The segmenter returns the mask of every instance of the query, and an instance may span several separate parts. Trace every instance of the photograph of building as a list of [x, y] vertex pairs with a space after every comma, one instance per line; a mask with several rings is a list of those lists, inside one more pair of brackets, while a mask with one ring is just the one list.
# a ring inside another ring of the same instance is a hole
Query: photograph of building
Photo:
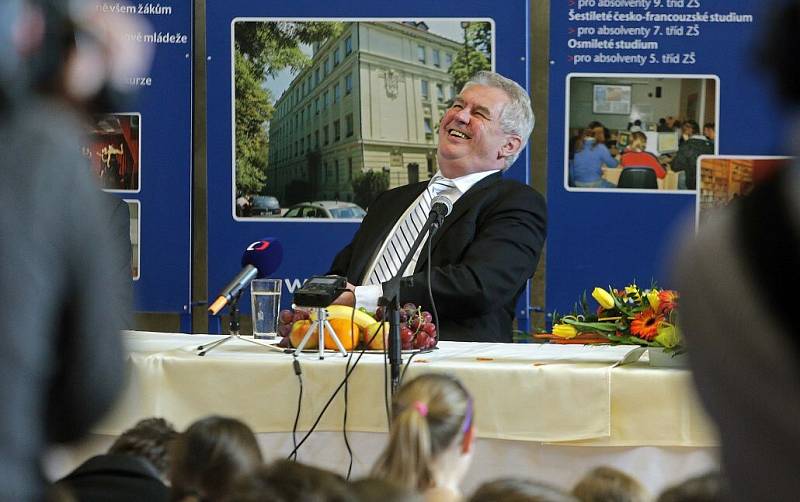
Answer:
[[[476, 50], [462, 40], [454, 40], [432, 32], [424, 21], [399, 22], [336, 22], [335, 35], [312, 45], [310, 60], [275, 100], [272, 115], [267, 125], [268, 148], [263, 194], [276, 197], [283, 209], [301, 202], [318, 200], [356, 202], [364, 206], [377, 194], [359, 194], [359, 189], [374, 192], [376, 184], [383, 190], [428, 179], [436, 172], [437, 127], [457, 90], [450, 70], [459, 54]], [[452, 33], [466, 33], [469, 22], [451, 20]], [[247, 190], [237, 189], [239, 198]]]

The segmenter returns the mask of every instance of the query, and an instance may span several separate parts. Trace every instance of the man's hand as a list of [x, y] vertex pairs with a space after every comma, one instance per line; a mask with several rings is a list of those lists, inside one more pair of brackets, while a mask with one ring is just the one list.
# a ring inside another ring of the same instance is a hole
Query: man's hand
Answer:
[[348, 282], [346, 286], [347, 291], [340, 294], [332, 303], [334, 305], [344, 305], [352, 307], [356, 306], [355, 305], [355, 286]]

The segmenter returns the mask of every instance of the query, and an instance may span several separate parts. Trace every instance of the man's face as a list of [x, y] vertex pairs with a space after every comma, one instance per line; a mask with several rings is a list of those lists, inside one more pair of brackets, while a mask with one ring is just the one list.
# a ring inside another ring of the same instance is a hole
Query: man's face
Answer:
[[505, 92], [497, 88], [480, 85], [471, 85], [455, 98], [452, 106], [443, 117], [439, 130], [438, 162], [441, 171], [447, 178], [454, 178], [477, 172], [504, 168], [505, 158], [520, 147], [521, 142], [517, 136], [509, 135], [503, 132], [499, 122], [503, 110], [510, 100]]

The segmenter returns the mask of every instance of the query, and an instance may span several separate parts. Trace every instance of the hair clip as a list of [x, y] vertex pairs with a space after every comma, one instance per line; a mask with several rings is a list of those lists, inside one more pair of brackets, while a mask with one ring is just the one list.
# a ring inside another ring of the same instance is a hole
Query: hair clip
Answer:
[[414, 401], [413, 403], [413, 407], [417, 410], [422, 417], [427, 417], [428, 413], [428, 406], [424, 403], [420, 401]]

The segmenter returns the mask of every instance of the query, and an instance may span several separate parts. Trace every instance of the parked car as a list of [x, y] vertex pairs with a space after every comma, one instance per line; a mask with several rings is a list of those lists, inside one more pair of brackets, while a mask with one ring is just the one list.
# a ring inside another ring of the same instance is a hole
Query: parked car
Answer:
[[367, 212], [359, 206], [353, 203], [336, 201], [313, 201], [311, 202], [302, 202], [294, 205], [289, 208], [283, 216], [287, 218], [325, 218], [348, 219], [363, 219]]
[[281, 210], [280, 205], [276, 197], [264, 195], [257, 195], [252, 197], [252, 202], [249, 209], [249, 216], [260, 216], [281, 215]]

